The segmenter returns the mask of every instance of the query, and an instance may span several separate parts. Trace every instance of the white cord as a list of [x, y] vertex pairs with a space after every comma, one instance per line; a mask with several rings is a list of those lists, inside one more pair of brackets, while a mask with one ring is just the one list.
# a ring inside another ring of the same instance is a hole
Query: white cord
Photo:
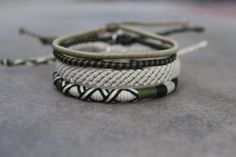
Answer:
[[183, 48], [179, 50], [177, 54], [178, 56], [182, 56], [186, 54], [198, 51], [205, 48], [208, 44], [208, 41], [204, 40], [196, 44], [188, 46], [188, 47]]

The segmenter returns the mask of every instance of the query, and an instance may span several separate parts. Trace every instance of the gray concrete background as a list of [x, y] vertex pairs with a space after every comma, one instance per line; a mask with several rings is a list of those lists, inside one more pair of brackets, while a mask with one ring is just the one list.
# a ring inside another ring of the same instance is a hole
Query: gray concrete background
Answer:
[[181, 58], [182, 64], [182, 73], [180, 77], [180, 83], [177, 91], [169, 96], [158, 100], [152, 100], [130, 104], [122, 104], [108, 105], [84, 102], [64, 96], [55, 89], [52, 83], [51, 78], [54, 66], [50, 65], [35, 67], [18, 67], [10, 68], [0, 67], [0, 157], [7, 157], [119, 157], [200, 157], [234, 157], [236, 153], [236, 75], [236, 54], [235, 50], [236, 32], [236, 18], [228, 18], [194, 10], [163, 3], [87, 3], [79, 4], [71, 2], [61, 4], [47, 3], [39, 3], [1, 3], [0, 8], [0, 54], [1, 58], [9, 57], [13, 58], [39, 56], [50, 53], [51, 47], [43, 47], [36, 41], [31, 38], [17, 35], [17, 28], [23, 25], [37, 32], [50, 35], [60, 35], [96, 27], [110, 21], [137, 20], [189, 19], [195, 24], [200, 24], [207, 27], [207, 33], [200, 35], [190, 34], [173, 36], [183, 45], [194, 43], [203, 39], [209, 40], [209, 47], [204, 51], [188, 55]]

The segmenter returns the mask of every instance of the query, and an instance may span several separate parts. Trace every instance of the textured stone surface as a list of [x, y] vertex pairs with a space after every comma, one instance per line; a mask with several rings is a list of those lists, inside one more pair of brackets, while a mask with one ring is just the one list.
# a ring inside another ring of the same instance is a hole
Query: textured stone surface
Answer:
[[180, 77], [180, 83], [177, 91], [169, 96], [158, 100], [150, 100], [133, 104], [124, 104], [108, 105], [83, 102], [61, 95], [52, 84], [51, 77], [54, 67], [50, 65], [35, 67], [20, 67], [10, 68], [0, 67], [0, 157], [51, 157], [55, 156], [60, 157], [70, 156], [93, 157], [101, 156], [106, 157], [152, 157], [156, 156], [165, 157], [175, 156], [180, 157], [223, 157], [233, 157], [236, 153], [235, 145], [236, 141], [236, 75], [235, 70], [236, 64], [235, 59], [236, 23], [235, 19], [220, 17], [199, 12], [158, 3], [125, 3], [76, 4], [72, 2], [65, 4], [53, 5], [53, 3], [45, 4], [39, 2], [35, 5], [31, 4], [17, 4], [4, 2], [0, 7], [0, 19], [1, 23], [0, 36], [0, 57], [28, 57], [44, 55], [51, 52], [51, 47], [43, 47], [36, 41], [31, 38], [18, 35], [16, 30], [20, 26], [24, 25], [37, 32], [45, 34], [58, 35], [84, 30], [98, 26], [109, 21], [119, 21], [131, 19], [149, 20], [174, 19], [190, 19], [193, 23], [205, 25], [207, 29], [207, 33], [200, 35], [190, 34], [174, 36], [184, 45], [190, 44], [203, 39], [209, 39], [209, 48], [201, 52], [188, 55], [182, 58], [182, 73]]

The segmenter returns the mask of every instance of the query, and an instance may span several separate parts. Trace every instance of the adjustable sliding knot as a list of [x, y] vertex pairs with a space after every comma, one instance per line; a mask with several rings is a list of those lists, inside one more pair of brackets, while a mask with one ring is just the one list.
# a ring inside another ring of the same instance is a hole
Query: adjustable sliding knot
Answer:
[[110, 32], [114, 32], [118, 30], [119, 29], [119, 25], [121, 24], [117, 23], [113, 22], [115, 23], [110, 23], [106, 24], [105, 29], [106, 27], [106, 31]]
[[55, 38], [56, 37], [43, 36], [32, 32], [23, 27], [22, 26], [19, 30], [19, 33], [23, 35], [24, 34], [31, 36], [38, 39], [43, 45], [48, 45], [52, 44], [52, 43]]

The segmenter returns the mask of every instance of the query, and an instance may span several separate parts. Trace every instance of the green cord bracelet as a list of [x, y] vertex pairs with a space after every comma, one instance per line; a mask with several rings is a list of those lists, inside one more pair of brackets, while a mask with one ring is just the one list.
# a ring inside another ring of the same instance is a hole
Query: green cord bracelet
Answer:
[[57, 53], [54, 53], [55, 58], [66, 64], [74, 66], [89, 67], [103, 68], [118, 69], [140, 69], [145, 67], [156, 66], [160, 66], [168, 64], [172, 62], [176, 59], [176, 55], [173, 55], [169, 57], [161, 59], [142, 60], [141, 61], [137, 60], [138, 61], [124, 62], [116, 62], [100, 60], [93, 60], [83, 59], [71, 57]]
[[[65, 55], [74, 57], [92, 59], [96, 58], [99, 59], [119, 59], [150, 58], [165, 57], [176, 54], [179, 49], [179, 45], [178, 45], [177, 41], [168, 38], [163, 36], [147, 32], [142, 31], [135, 28], [120, 24], [114, 24], [116, 25], [112, 26], [109, 25], [105, 27], [81, 33], [73, 34], [60, 37], [56, 38], [52, 43], [55, 54], [56, 53], [64, 54]], [[170, 45], [171, 47], [166, 49], [166, 50], [151, 51], [145, 52], [141, 51], [131, 52], [105, 52], [97, 53], [82, 51], [70, 49], [64, 46], [65, 45], [71, 45], [77, 41], [77, 40], [86, 39], [95, 36], [99, 33], [105, 32], [108, 31], [117, 31], [115, 30], [119, 29], [133, 33], [134, 33], [145, 38], [153, 39], [166, 44]]]

